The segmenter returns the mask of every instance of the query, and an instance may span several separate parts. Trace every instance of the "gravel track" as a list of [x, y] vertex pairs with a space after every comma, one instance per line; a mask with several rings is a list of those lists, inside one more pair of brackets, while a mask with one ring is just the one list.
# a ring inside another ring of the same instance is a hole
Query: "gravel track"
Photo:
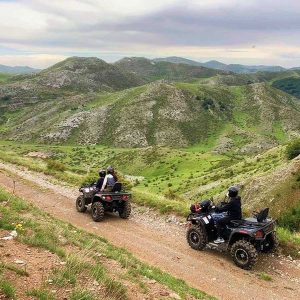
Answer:
[[[185, 227], [184, 220], [173, 216], [162, 216], [148, 208], [133, 206], [133, 213], [129, 220], [124, 220], [113, 214], [107, 214], [105, 220], [100, 223], [93, 222], [89, 213], [80, 214], [76, 211], [74, 200], [78, 196], [78, 192], [75, 188], [61, 184], [49, 176], [35, 172], [10, 164], [0, 162], [0, 185], [11, 193], [15, 181], [15, 194], [33, 203], [45, 211], [76, 226], [106, 238], [115, 245], [126, 248], [140, 259], [158, 267], [187, 282], [192, 286], [204, 291], [221, 299], [298, 299], [300, 292], [300, 262], [289, 258], [266, 255], [260, 255], [258, 263], [252, 271], [245, 271], [236, 267], [227, 254], [207, 249], [201, 252], [191, 249], [188, 245], [185, 238]], [[273, 280], [269, 282], [264, 281], [259, 278], [261, 271], [270, 274]]]

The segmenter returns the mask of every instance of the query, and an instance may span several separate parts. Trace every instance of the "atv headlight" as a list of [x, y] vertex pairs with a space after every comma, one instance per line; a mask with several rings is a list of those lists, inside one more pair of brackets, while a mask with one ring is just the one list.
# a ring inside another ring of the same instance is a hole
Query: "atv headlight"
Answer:
[[90, 191], [89, 188], [85, 188], [84, 191], [86, 193], [88, 193]]

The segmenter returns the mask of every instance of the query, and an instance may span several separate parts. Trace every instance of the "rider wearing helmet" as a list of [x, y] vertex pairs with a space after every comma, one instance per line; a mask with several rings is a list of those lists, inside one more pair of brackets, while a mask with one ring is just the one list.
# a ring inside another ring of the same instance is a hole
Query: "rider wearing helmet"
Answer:
[[104, 170], [100, 170], [99, 173], [99, 178], [96, 184], [97, 191], [98, 189], [99, 191], [102, 187], [104, 180], [104, 179], [106, 175], [106, 171]]
[[221, 243], [225, 241], [224, 240], [221, 236], [224, 227], [232, 220], [239, 220], [242, 218], [241, 205], [241, 198], [238, 194], [238, 189], [233, 186], [228, 189], [228, 194], [229, 200], [227, 203], [220, 206], [216, 207], [216, 212], [227, 212], [227, 216], [224, 217], [218, 220], [217, 223], [218, 238], [213, 242], [217, 243]]
[[101, 189], [101, 191], [104, 191], [106, 187], [107, 188], [112, 188], [117, 181], [117, 177], [115, 173], [114, 168], [111, 166], [110, 165], [107, 169], [106, 175], [103, 182]]

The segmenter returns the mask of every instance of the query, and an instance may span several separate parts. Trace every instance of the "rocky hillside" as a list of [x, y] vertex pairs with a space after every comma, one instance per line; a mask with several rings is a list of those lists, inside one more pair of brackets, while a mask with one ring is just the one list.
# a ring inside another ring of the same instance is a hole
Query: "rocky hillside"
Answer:
[[37, 80], [39, 84], [53, 88], [61, 88], [82, 91], [119, 90], [138, 85], [142, 83], [137, 77], [110, 64], [100, 59], [91, 57], [92, 58], [73, 57], [65, 60], [41, 72]]
[[292, 97], [271, 87], [267, 84], [261, 83], [230, 87], [225, 85], [190, 83], [174, 83], [166, 81], [157, 81], [146, 85], [117, 92], [98, 95], [81, 95], [57, 98], [26, 105], [17, 110], [12, 100], [2, 100], [0, 133], [2, 139], [61, 143], [72, 142], [83, 144], [103, 144], [124, 147], [146, 147], [150, 145], [164, 145], [182, 147], [206, 142], [209, 140], [214, 144], [216, 153], [222, 153], [236, 149], [244, 153], [262, 151], [300, 134], [300, 104]]
[[[58, 143], [102, 144], [121, 147], [144, 147], [155, 145], [182, 147], [206, 143], [212, 145], [216, 154], [237, 150], [243, 153], [259, 152], [300, 135], [300, 103], [294, 97], [271, 86], [271, 83], [291, 76], [295, 71], [275, 73], [240, 74], [219, 74], [214, 70], [182, 64], [175, 64], [167, 62], [155, 62], [142, 58], [124, 59], [113, 65], [96, 58], [81, 58], [73, 57], [59, 63], [35, 75], [25, 75], [5, 78], [0, 86], [0, 138], [27, 141]], [[158, 78], [164, 78], [163, 80], [153, 81]], [[176, 81], [167, 81], [171, 77]], [[146, 81], [154, 82], [142, 85]], [[178, 82], [180, 78], [186, 82]]]
[[22, 102], [35, 103], [42, 100], [46, 100], [63, 96], [67, 96], [81, 93], [105, 91], [112, 91], [119, 90], [139, 85], [144, 82], [131, 73], [122, 70], [97, 58], [89, 58], [71, 57], [37, 74], [22, 76], [18, 76], [11, 78], [8, 84], [0, 85], [0, 99], [11, 100], [16, 104]]

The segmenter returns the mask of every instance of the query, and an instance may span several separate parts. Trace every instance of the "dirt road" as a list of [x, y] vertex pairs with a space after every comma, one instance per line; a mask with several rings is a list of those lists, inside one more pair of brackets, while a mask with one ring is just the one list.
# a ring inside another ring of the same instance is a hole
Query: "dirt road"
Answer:
[[[186, 281], [192, 286], [204, 291], [221, 299], [298, 299], [300, 292], [300, 262], [291, 260], [283, 257], [260, 256], [259, 262], [253, 271], [245, 271], [236, 267], [228, 255], [211, 250], [199, 251], [192, 250], [187, 244], [185, 237], [185, 228], [170, 219], [166, 223], [166, 218], [146, 209], [135, 207], [132, 216], [128, 221], [111, 214], [107, 215], [104, 221], [100, 223], [93, 222], [89, 213], [80, 214], [75, 210], [74, 199], [78, 194], [76, 189], [53, 183], [53, 179], [45, 175], [37, 173], [9, 164], [0, 163], [0, 186], [11, 192], [13, 188], [13, 181], [15, 181], [15, 194], [33, 203], [45, 211], [76, 226], [107, 238], [110, 242], [118, 246], [124, 247], [142, 260]], [[258, 277], [262, 271], [272, 276], [272, 281], [267, 282]]]

